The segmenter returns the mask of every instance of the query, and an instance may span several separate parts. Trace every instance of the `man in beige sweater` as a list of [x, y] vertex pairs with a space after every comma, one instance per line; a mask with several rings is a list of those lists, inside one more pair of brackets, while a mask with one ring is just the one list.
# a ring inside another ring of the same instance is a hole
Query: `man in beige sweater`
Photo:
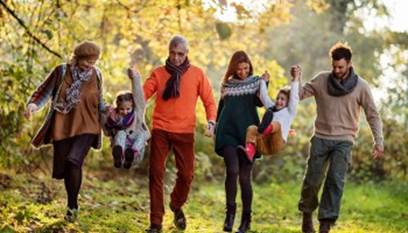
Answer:
[[[318, 217], [320, 224], [320, 233], [327, 233], [338, 218], [346, 173], [351, 161], [351, 149], [357, 134], [361, 108], [363, 108], [374, 138], [373, 159], [381, 158], [383, 154], [383, 144], [382, 123], [378, 113], [369, 87], [366, 81], [357, 75], [354, 71], [351, 60], [352, 54], [351, 48], [341, 43], [336, 43], [330, 50], [332, 65], [332, 71], [320, 72], [300, 89], [299, 95], [301, 100], [309, 97], [314, 96], [317, 106], [317, 116], [315, 122], [315, 131], [311, 141], [311, 145], [306, 172], [304, 177], [299, 205], [299, 209], [303, 214], [302, 232], [309, 233], [314, 232], [312, 216], [315, 209], [319, 206]], [[301, 70], [298, 65], [291, 68], [291, 76], [301, 76]], [[320, 205], [318, 199], [318, 193], [325, 175], [326, 177], [321, 198]]]

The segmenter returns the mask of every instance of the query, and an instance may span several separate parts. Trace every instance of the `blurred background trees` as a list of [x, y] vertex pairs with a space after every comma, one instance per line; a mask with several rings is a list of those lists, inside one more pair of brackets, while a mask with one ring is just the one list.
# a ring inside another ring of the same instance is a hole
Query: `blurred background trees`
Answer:
[[[368, 80], [375, 89], [374, 94], [384, 122], [385, 150], [385, 160], [374, 162], [371, 158], [372, 141], [370, 131], [364, 119], [361, 123], [361, 128], [353, 154], [352, 178], [357, 181], [393, 178], [408, 179], [408, 72], [407, 67], [408, 31], [393, 31], [387, 27], [368, 28], [367, 24], [374, 19], [386, 19], [391, 16], [386, 4], [379, 0], [352, 0], [336, 1], [332, 0], [250, 1], [182, 0], [161, 1], [133, 0], [99, 1], [95, 0], [56, 1], [26, 1], [0, 0], [0, 135], [0, 167], [23, 172], [38, 170], [48, 172], [51, 155], [51, 148], [32, 149], [29, 143], [42, 121], [46, 110], [39, 112], [31, 122], [21, 117], [27, 98], [50, 70], [57, 64], [69, 61], [74, 45], [82, 40], [95, 40], [103, 49], [103, 55], [98, 65], [104, 73], [105, 99], [112, 104], [116, 91], [130, 88], [124, 69], [135, 62], [144, 78], [154, 67], [163, 64], [167, 56], [168, 40], [175, 34], [182, 34], [190, 40], [189, 58], [195, 64], [204, 68], [211, 81], [218, 101], [220, 82], [232, 53], [240, 49], [247, 51], [252, 59], [257, 75], [267, 70], [272, 74], [268, 92], [274, 97], [278, 89], [288, 83], [288, 69], [293, 64], [302, 64], [305, 80], [310, 80], [317, 71], [330, 69], [328, 50], [335, 41], [346, 41], [353, 47], [353, 62], [358, 74]], [[273, 158], [267, 157], [257, 163], [254, 176], [257, 181], [300, 179], [303, 175], [308, 149], [308, 141], [313, 132], [315, 102], [311, 99], [301, 103], [293, 127], [297, 132], [297, 136], [290, 139], [283, 153]], [[199, 105], [196, 141], [197, 175], [199, 179], [211, 179], [223, 176], [223, 161], [213, 153], [213, 140], [203, 136], [206, 121], [203, 108]], [[88, 158], [87, 166], [97, 169], [112, 167], [108, 142], [106, 140], [102, 152], [93, 152]], [[236, 12], [231, 20], [222, 19], [232, 9]], [[147, 117], [149, 123], [152, 104], [150, 102]], [[139, 171], [145, 172], [143, 165]]]

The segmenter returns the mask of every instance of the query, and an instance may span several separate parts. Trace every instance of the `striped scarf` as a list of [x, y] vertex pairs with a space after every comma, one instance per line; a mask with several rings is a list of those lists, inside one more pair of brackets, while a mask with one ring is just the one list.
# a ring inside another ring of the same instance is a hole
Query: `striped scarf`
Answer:
[[171, 76], [168, 81], [167, 81], [165, 90], [164, 90], [162, 98], [167, 101], [168, 99], [172, 98], [176, 98], [180, 95], [179, 91], [181, 76], [187, 71], [190, 66], [190, 64], [188, 58], [186, 58], [184, 62], [179, 66], [176, 66], [170, 62], [169, 58], [167, 58], [165, 68], [170, 74]]

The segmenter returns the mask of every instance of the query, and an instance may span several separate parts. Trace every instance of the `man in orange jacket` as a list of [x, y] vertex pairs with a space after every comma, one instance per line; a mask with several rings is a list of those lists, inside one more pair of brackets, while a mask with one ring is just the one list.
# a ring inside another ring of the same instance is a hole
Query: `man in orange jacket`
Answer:
[[143, 87], [146, 100], [156, 94], [153, 116], [153, 122], [149, 166], [150, 220], [150, 226], [147, 232], [152, 233], [157, 233], [162, 231], [162, 223], [164, 212], [163, 181], [165, 169], [165, 164], [170, 148], [174, 152], [177, 170], [178, 168], [176, 183], [171, 195], [170, 209], [174, 212], [174, 223], [178, 229], [183, 230], [186, 228], [186, 219], [182, 209], [183, 204], [186, 202], [192, 181], [194, 172], [194, 135], [196, 120], [196, 107], [198, 96], [202, 101], [206, 111], [206, 115], [208, 122], [208, 127], [211, 136], [214, 128], [216, 115], [216, 106], [210, 82], [201, 69], [191, 64], [188, 59], [188, 42], [183, 36], [174, 36], [169, 43], [169, 54], [165, 65], [154, 69], [150, 76], [145, 82]]

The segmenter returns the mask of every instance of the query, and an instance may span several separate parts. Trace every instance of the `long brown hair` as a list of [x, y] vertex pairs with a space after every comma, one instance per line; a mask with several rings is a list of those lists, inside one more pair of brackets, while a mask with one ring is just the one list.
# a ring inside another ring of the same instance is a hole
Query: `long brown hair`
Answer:
[[240, 51], [236, 51], [232, 56], [229, 63], [228, 68], [225, 74], [223, 79], [222, 84], [226, 83], [228, 80], [236, 74], [236, 71], [239, 63], [248, 63], [250, 67], [249, 75], [250, 77], [253, 73], [253, 67], [248, 55], [243, 51], [241, 49]]

